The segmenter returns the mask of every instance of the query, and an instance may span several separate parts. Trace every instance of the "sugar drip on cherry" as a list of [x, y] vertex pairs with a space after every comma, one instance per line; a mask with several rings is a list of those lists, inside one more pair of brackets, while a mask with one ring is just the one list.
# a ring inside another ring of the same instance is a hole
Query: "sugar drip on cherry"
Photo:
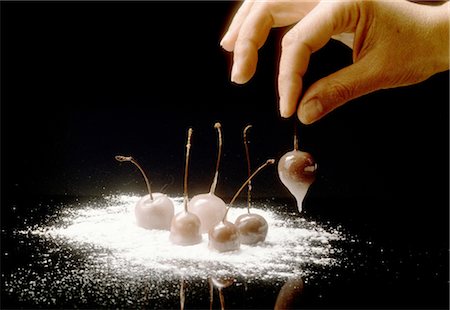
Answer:
[[316, 177], [317, 165], [311, 154], [307, 152], [300, 151], [298, 145], [298, 137], [296, 128], [295, 126], [294, 139], [294, 149], [288, 152], [281, 157], [278, 163], [278, 173], [281, 181], [295, 198], [299, 212], [302, 212], [302, 204], [310, 186], [314, 181]]

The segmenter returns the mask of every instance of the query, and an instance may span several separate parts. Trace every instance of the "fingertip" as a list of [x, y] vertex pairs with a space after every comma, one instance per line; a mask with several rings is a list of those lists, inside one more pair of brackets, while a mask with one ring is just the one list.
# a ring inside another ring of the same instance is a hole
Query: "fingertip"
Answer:
[[231, 78], [231, 82], [233, 82], [237, 84], [244, 84], [249, 81], [249, 78], [247, 78], [240, 73], [233, 70], [232, 71]]
[[297, 110], [297, 114], [300, 121], [304, 124], [310, 124], [314, 122], [318, 119], [320, 118], [324, 111], [322, 103], [317, 99], [314, 98], [307, 101], [301, 103], [299, 109]]
[[225, 34], [225, 35], [220, 42], [220, 46], [225, 50], [229, 52], [232, 52], [234, 48], [234, 46], [230, 40], [228, 34]]
[[280, 98], [279, 110], [281, 118], [286, 118], [286, 119], [291, 117], [294, 113], [295, 112], [290, 110], [285, 102]]

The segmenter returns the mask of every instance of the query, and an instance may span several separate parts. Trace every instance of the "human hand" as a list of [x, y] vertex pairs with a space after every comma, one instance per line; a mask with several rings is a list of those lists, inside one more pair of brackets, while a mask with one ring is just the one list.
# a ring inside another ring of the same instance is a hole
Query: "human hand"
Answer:
[[[302, 122], [308, 124], [314, 122], [341, 105], [352, 99], [377, 90], [414, 84], [425, 80], [435, 73], [449, 70], [449, 2], [434, 6], [421, 5], [402, 0], [391, 1], [343, 1], [307, 2], [299, 0], [283, 1], [256, 1], [246, 0], [235, 16], [221, 43], [224, 49], [234, 52], [234, 62], [230, 79], [239, 84], [247, 82], [255, 73], [257, 61], [257, 51], [264, 43], [271, 28], [295, 24], [283, 37], [278, 79], [279, 105], [281, 117], [291, 117], [297, 109], [297, 115]], [[332, 36], [348, 32], [354, 33], [353, 52], [353, 64], [317, 81], [304, 92], [302, 79], [306, 71], [311, 54], [324, 46]]]

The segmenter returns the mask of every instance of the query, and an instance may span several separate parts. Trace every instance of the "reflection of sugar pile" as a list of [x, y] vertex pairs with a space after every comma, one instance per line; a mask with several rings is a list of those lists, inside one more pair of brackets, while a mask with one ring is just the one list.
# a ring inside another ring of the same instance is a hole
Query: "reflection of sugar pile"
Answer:
[[[269, 225], [269, 231], [266, 241], [256, 246], [242, 245], [240, 251], [232, 253], [218, 253], [208, 249], [208, 236], [204, 233], [202, 243], [187, 247], [175, 246], [169, 242], [169, 231], [146, 230], [135, 226], [134, 206], [139, 197], [133, 196], [116, 196], [107, 198], [105, 206], [92, 206], [88, 204], [78, 209], [69, 209], [61, 219], [64, 224], [46, 227], [39, 227], [32, 231], [32, 235], [39, 235], [54, 239], [62, 239], [78, 248], [84, 244], [108, 249], [113, 258], [108, 265], [118, 272], [130, 272], [130, 268], [119, 268], [126, 265], [145, 267], [149, 272], [163, 274], [167, 277], [185, 275], [193, 277], [208, 274], [213, 270], [215, 274], [267, 279], [283, 278], [287, 276], [304, 273], [304, 267], [314, 265], [324, 266], [332, 264], [336, 261], [332, 256], [336, 250], [329, 242], [343, 238], [337, 231], [327, 231], [313, 222], [309, 222], [301, 218], [290, 219], [255, 205], [253, 211], [265, 217]], [[237, 207], [229, 210], [228, 219], [232, 221], [246, 210]], [[182, 198], [174, 198], [176, 212], [182, 209]]]

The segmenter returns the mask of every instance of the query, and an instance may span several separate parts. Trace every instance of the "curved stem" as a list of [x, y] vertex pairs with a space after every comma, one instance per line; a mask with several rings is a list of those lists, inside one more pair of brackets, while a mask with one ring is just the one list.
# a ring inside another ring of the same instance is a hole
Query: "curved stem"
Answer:
[[124, 162], [126, 161], [130, 162], [136, 166], [140, 171], [142, 175], [144, 178], [146, 184], [150, 199], [150, 201], [153, 201], [153, 197], [150, 185], [150, 183], [145, 173], [142, 168], [139, 164], [133, 157], [129, 156], [126, 156], [119, 155], [115, 156], [115, 159], [120, 162]]
[[185, 164], [184, 183], [184, 208], [187, 213], [188, 209], [187, 206], [188, 202], [188, 185], [187, 187], [188, 179], [188, 169], [189, 159], [191, 144], [191, 137], [193, 132], [193, 128], [189, 128], [188, 133], [186, 148], [186, 160]]
[[214, 195], [215, 191], [217, 184], [218, 178], [218, 174], [220, 163], [222, 151], [222, 136], [221, 125], [218, 121], [213, 127], [217, 129], [218, 137], [218, 153], [216, 162], [216, 166], [214, 178], [212, 184], [211, 183], [210, 193]]
[[[249, 151], [249, 143], [247, 138], [247, 134], [248, 130], [253, 127], [251, 125], [247, 125], [244, 129], [243, 133], [243, 137], [246, 154], [248, 173], [248, 177], [252, 176], [251, 175], [251, 165]], [[247, 201], [247, 209], [249, 215], [250, 213], [251, 198], [251, 194], [252, 186], [251, 181], [248, 182]]]
[[275, 160], [273, 159], [269, 159], [263, 164], [255, 170], [251, 176], [246, 180], [235, 194], [230, 202], [228, 207], [227, 208], [224, 216], [222, 221], [225, 221], [227, 214], [230, 208], [237, 198], [241, 192], [254, 176], [267, 166], [275, 163]]

